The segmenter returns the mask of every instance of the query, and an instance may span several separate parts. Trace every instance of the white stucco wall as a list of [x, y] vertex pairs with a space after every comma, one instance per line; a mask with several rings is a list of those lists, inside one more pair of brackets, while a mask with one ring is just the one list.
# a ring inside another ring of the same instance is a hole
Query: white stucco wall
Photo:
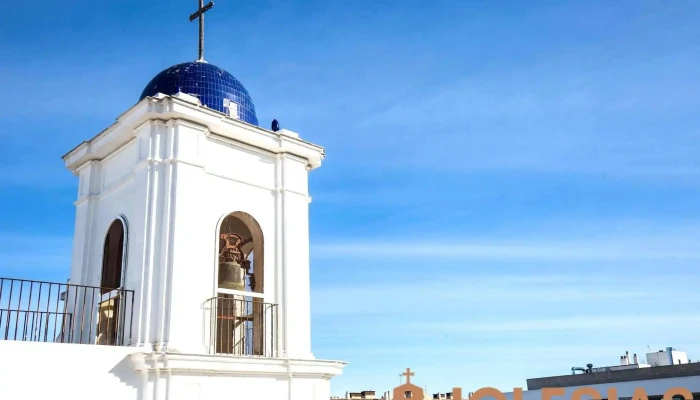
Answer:
[[[309, 211], [308, 175], [312, 157], [322, 158], [322, 148], [308, 150], [308, 145], [296, 138], [278, 135], [275, 149], [260, 141], [269, 139], [266, 131], [237, 124], [221, 124], [220, 120], [207, 120], [211, 114], [195, 107], [163, 117], [145, 107], [141, 119], [127, 113], [135, 121], [119, 123], [92, 139], [93, 148], [73, 150], [78, 157], [81, 151], [96, 153], [84, 162], [67, 159], [80, 177], [73, 262], [71, 277], [72, 283], [99, 287], [104, 238], [114, 218], [123, 218], [127, 224], [128, 255], [125, 267], [125, 288], [135, 291], [133, 324], [130, 331], [132, 344], [191, 353], [207, 353], [208, 347], [207, 300], [216, 296], [217, 280], [218, 223], [229, 213], [239, 211], [251, 215], [261, 227], [264, 238], [264, 301], [279, 305], [275, 346], [280, 357], [311, 358], [309, 263]], [[291, 144], [300, 147], [296, 152]]]
[[[222, 398], [231, 398], [273, 400], [328, 400], [330, 391], [329, 380], [337, 366], [331, 362], [305, 361], [290, 362], [281, 360], [215, 356], [161, 355], [150, 353], [141, 353], [144, 348], [9, 341], [0, 341], [0, 399], [44, 400], [49, 399], [64, 400], [206, 400]], [[145, 358], [161, 360], [157, 363], [141, 361]]]
[[108, 400], [137, 399], [137, 386], [139, 382], [139, 375], [130, 367], [126, 357], [138, 349], [127, 347], [118, 347], [30, 342], [0, 341], [0, 399], [50, 399], [93, 400], [97, 398]]

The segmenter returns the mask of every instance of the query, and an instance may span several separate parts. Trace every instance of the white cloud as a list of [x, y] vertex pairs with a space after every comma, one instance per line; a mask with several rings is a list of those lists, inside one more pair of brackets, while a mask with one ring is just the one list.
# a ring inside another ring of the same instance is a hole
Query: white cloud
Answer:
[[406, 324], [401, 328], [416, 329], [433, 329], [439, 331], [448, 331], [454, 333], [491, 333], [549, 331], [573, 331], [590, 332], [604, 330], [646, 331], [666, 331], [672, 327], [677, 326], [692, 330], [700, 329], [700, 316], [684, 314], [671, 314], [641, 315], [588, 316], [580, 316], [553, 318], [489, 321], [474, 321], [454, 323]]

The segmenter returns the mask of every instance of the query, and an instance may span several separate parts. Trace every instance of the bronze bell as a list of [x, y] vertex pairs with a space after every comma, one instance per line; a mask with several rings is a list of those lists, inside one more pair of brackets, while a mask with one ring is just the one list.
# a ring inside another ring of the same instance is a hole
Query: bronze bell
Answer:
[[219, 235], [223, 243], [219, 258], [219, 287], [228, 289], [245, 291], [245, 279], [250, 271], [250, 262], [243, 253], [242, 246], [251, 241], [252, 239], [245, 240], [239, 234], [233, 233]]
[[245, 291], [245, 284], [246, 270], [237, 262], [233, 261], [231, 262], [223, 262], [219, 263], [219, 273], [218, 286], [221, 288]]

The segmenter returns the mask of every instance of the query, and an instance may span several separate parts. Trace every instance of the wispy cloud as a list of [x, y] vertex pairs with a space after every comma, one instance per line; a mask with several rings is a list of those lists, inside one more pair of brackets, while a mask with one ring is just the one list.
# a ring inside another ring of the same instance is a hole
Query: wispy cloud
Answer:
[[[700, 104], [690, 93], [700, 90], [692, 62], [697, 56], [697, 48], [657, 55], [653, 59], [633, 60], [614, 64], [581, 62], [581, 53], [561, 55], [510, 70], [491, 69], [444, 82], [414, 95], [403, 93], [388, 107], [364, 115], [352, 137], [356, 143], [359, 136], [369, 140], [373, 148], [359, 151], [382, 154], [375, 161], [384, 167], [394, 169], [406, 168], [470, 172], [507, 170], [604, 175], [622, 178], [677, 179], [700, 176], [700, 166], [695, 158], [700, 131], [692, 125], [692, 113]], [[592, 59], [605, 56], [590, 49]]]
[[[454, 273], [449, 277], [423, 275], [420, 269], [403, 270], [404, 277], [392, 281], [387, 274], [381, 283], [351, 282], [315, 287], [312, 292], [314, 317], [323, 318], [343, 318], [347, 316], [360, 316], [369, 321], [379, 321], [385, 318], [400, 319], [406, 312], [423, 314], [421, 320], [434, 322], [449, 315], [471, 315], [470, 322], [479, 321], [485, 311], [497, 315], [512, 317], [524, 311], [546, 309], [557, 311], [561, 301], [574, 303], [579, 312], [590, 312], [605, 306], [610, 312], [620, 307], [624, 310], [629, 306], [644, 307], [647, 303], [659, 302], [667, 304], [674, 301], [650, 291], [648, 287], [677, 287], [681, 290], [689, 289], [680, 282], [692, 281], [694, 274], [639, 277], [633, 279], [612, 273], [604, 274], [583, 275], [575, 273], [568, 275], [537, 275], [536, 269], [519, 277], [493, 273], [479, 276], [465, 273]], [[417, 278], [406, 281], [406, 273]]]
[[[493, 361], [526, 362], [530, 359], [545, 359], [549, 361], [563, 361], [567, 364], [590, 358], [593, 354], [597, 358], [609, 357], [611, 365], [615, 363], [614, 355], [620, 354], [629, 349], [630, 342], [617, 342], [613, 344], [597, 344], [585, 343], [575, 346], [560, 343], [544, 344], [534, 344], [523, 346], [519, 344], [505, 345], [501, 344], [497, 345], [485, 343], [475, 343], [470, 346], [435, 346], [428, 342], [426, 343], [418, 343], [414, 346], [399, 345], [395, 346], [389, 346], [365, 347], [363, 350], [370, 354], [376, 355], [380, 357], [390, 357], [399, 358], [414, 354], [429, 354], [436, 364], [446, 361], [443, 357], [447, 357], [458, 362], [463, 362], [464, 357], [472, 358], [484, 358]], [[483, 364], [479, 368], [493, 368], [493, 365]], [[700, 342], [690, 343], [691, 345], [700, 346]], [[640, 351], [647, 350], [646, 348], [634, 349]]]
[[419, 259], [457, 260], [550, 261], [607, 261], [630, 260], [700, 260], [700, 248], [696, 245], [700, 237], [700, 224], [694, 220], [684, 219], [630, 220], [621, 219], [617, 220], [570, 219], [532, 222], [528, 224], [512, 222], [503, 228], [480, 232], [472, 232], [462, 235], [454, 234], [446, 235], [430, 230], [412, 230], [405, 233], [401, 231], [373, 235], [367, 234], [361, 236], [332, 238], [328, 237], [313, 242], [311, 247], [313, 256], [320, 259], [345, 258], [361, 259], [376, 258], [396, 260]]
[[51, 279], [59, 275], [62, 279], [69, 275], [72, 250], [72, 238], [68, 237], [18, 234], [4, 232], [0, 234], [0, 276], [30, 279]]
[[477, 240], [459, 240], [451, 239], [426, 241], [419, 238], [396, 241], [388, 240], [379, 240], [355, 242], [320, 243], [312, 246], [314, 257], [353, 257], [360, 258], [377, 257], [398, 259], [423, 258], [489, 260], [585, 260], [591, 261], [673, 259], [700, 260], [700, 249], [673, 243], [633, 243], [621, 241], [608, 241], [604, 240], [582, 242], [553, 240], [545, 242], [532, 241], [492, 242], [481, 242]]
[[65, 168], [57, 157], [58, 162], [40, 163], [30, 164], [22, 163], [11, 165], [0, 165], [0, 186], [13, 187], [53, 188], [73, 185], [77, 185], [77, 179]]
[[697, 330], [700, 326], [700, 316], [689, 314], [666, 314], [644, 315], [634, 314], [636, 315], [611, 315], [580, 316], [539, 319], [530, 319], [489, 321], [450, 322], [423, 324], [408, 323], [400, 328], [405, 329], [430, 329], [443, 332], [460, 333], [490, 333], [542, 331], [546, 332], [559, 331], [589, 331], [602, 329], [607, 330], [645, 330], [654, 329], [658, 333], [665, 331], [671, 326], [682, 326], [686, 329]]

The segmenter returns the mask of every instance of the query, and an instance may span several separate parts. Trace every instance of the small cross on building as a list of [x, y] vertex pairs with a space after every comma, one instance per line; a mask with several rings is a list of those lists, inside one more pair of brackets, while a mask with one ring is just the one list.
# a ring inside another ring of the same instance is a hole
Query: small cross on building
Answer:
[[411, 372], [409, 367], [408, 369], [407, 367], [406, 372], [405, 372], [400, 375], [405, 376], [406, 376], [406, 383], [410, 383], [410, 377], [415, 375], [415, 373]]

